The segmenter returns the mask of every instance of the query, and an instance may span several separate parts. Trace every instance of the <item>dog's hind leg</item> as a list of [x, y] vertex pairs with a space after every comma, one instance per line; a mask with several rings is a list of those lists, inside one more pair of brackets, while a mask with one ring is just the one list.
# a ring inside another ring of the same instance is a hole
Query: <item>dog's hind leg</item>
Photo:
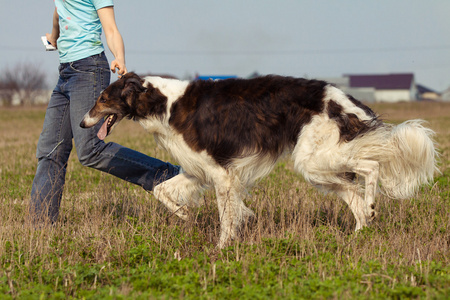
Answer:
[[375, 208], [375, 197], [377, 189], [378, 184], [379, 172], [379, 163], [375, 161], [367, 160], [353, 160], [348, 163], [348, 165], [353, 172], [362, 176], [365, 178], [365, 188], [364, 209], [365, 217], [371, 220], [376, 216]]
[[184, 220], [188, 220], [188, 206], [199, 206], [198, 201], [202, 188], [201, 183], [194, 177], [186, 173], [182, 173], [174, 177], [155, 186], [153, 190], [155, 197], [169, 209], [169, 211]]
[[[352, 159], [344, 161], [335, 159], [334, 164], [327, 164], [325, 168], [317, 168], [315, 161], [322, 161], [318, 158], [313, 160], [310, 164], [303, 164], [302, 174], [308, 181], [322, 189], [333, 192], [345, 201], [349, 206], [356, 220], [356, 231], [369, 224], [367, 222], [375, 217], [375, 206], [374, 201], [377, 188], [379, 169], [379, 162], [368, 160], [360, 160]], [[364, 194], [364, 199], [358, 194], [359, 190], [357, 183], [353, 183], [351, 179], [343, 179], [343, 177], [338, 175], [343, 175], [342, 172], [358, 174], [364, 178], [365, 183]], [[320, 174], [322, 170], [324, 175]], [[312, 168], [313, 172], [310, 171]]]
[[359, 230], [368, 225], [368, 221], [370, 221], [374, 218], [376, 214], [374, 209], [375, 207], [374, 201], [377, 188], [379, 169], [379, 163], [374, 161], [366, 160], [350, 160], [347, 164], [348, 171], [352, 172], [364, 177], [365, 180], [364, 199], [358, 195], [358, 190], [357, 185], [343, 186], [338, 187], [334, 186], [331, 190], [347, 203], [352, 211], [356, 221], [356, 226], [355, 230]]
[[355, 218], [356, 222], [356, 231], [361, 229], [365, 226], [367, 226], [367, 222], [366, 217], [364, 210], [365, 205], [364, 200], [358, 195], [357, 191], [357, 187], [348, 187], [350, 188], [334, 189], [333, 188], [333, 192], [339, 197], [346, 202], [353, 214]]

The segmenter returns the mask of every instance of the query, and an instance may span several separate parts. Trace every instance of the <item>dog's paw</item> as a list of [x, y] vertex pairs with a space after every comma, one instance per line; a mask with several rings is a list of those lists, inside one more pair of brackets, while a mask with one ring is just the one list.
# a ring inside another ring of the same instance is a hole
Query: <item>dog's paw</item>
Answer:
[[187, 221], [189, 217], [189, 211], [186, 206], [180, 206], [179, 208], [172, 212], [181, 219], [185, 221]]
[[367, 217], [368, 215], [368, 221], [371, 222], [376, 218], [377, 214], [377, 212], [375, 210], [375, 205], [373, 202], [369, 207]]

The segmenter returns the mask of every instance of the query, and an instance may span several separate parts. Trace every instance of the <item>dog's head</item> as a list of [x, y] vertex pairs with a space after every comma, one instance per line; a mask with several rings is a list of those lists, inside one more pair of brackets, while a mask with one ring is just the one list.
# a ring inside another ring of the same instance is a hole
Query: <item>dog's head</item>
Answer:
[[121, 120], [126, 117], [137, 120], [148, 117], [153, 112], [155, 108], [159, 108], [163, 102], [165, 107], [166, 99], [159, 91], [151, 86], [144, 87], [144, 82], [136, 73], [131, 72], [126, 74], [106, 88], [100, 95], [96, 101], [95, 105], [86, 113], [80, 124], [81, 128], [90, 128], [105, 118], [105, 121], [98, 134], [99, 139], [104, 139]]

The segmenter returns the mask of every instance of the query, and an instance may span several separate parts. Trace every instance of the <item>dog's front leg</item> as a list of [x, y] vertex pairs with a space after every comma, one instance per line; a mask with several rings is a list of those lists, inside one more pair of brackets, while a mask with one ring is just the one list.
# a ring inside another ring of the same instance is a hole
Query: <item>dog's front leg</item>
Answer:
[[188, 220], [188, 205], [198, 206], [197, 201], [200, 195], [201, 189], [201, 184], [197, 179], [185, 173], [183, 173], [174, 177], [155, 186], [153, 192], [156, 198], [168, 208], [170, 212], [184, 220]]
[[254, 213], [248, 208], [247, 208], [242, 200], [245, 193], [245, 188], [242, 184], [237, 176], [228, 173], [219, 179], [214, 181], [221, 227], [221, 232], [218, 247], [223, 248], [231, 241], [237, 238], [238, 229], [242, 222], [250, 217], [254, 216]]
[[251, 212], [248, 208], [246, 208], [241, 199], [242, 195], [242, 186], [238, 178], [229, 173], [232, 173], [228, 171], [223, 174], [214, 180], [214, 184], [215, 188], [219, 214], [221, 231], [218, 246], [220, 248], [226, 247], [232, 240], [236, 239], [238, 228], [242, 220], [243, 214], [248, 214], [247, 210]]
[[215, 185], [216, 195], [218, 207], [220, 221], [220, 225], [221, 231], [219, 240], [218, 245], [219, 248], [224, 248], [232, 240], [236, 238], [237, 230], [238, 225], [236, 215], [234, 199], [233, 194], [236, 192], [232, 189], [234, 188], [228, 184], [222, 184], [218, 185]]

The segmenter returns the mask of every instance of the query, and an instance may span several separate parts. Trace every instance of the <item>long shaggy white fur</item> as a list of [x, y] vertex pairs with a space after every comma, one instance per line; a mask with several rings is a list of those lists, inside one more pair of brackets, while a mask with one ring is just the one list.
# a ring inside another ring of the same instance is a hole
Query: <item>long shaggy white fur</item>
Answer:
[[413, 196], [421, 185], [432, 182], [434, 173], [439, 171], [436, 166], [436, 158], [438, 155], [432, 137], [435, 135], [433, 131], [423, 126], [424, 120], [410, 120], [392, 128], [389, 148], [393, 149], [387, 153], [380, 165], [380, 173], [381, 191], [388, 196], [393, 198], [402, 199], [408, 198]]

